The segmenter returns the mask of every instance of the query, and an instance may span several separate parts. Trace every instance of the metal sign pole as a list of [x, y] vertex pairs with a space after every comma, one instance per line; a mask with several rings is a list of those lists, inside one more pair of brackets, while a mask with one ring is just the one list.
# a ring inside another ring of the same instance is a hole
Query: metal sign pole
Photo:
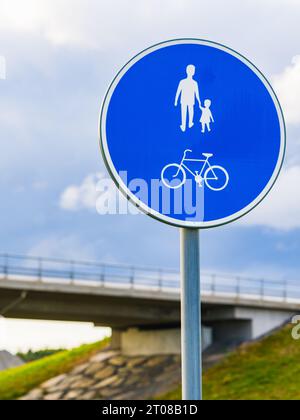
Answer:
[[202, 400], [202, 361], [201, 328], [201, 308], [200, 285], [199, 241], [199, 229], [192, 229], [184, 228], [180, 230], [181, 240], [181, 324], [182, 346], [182, 382], [183, 400]]

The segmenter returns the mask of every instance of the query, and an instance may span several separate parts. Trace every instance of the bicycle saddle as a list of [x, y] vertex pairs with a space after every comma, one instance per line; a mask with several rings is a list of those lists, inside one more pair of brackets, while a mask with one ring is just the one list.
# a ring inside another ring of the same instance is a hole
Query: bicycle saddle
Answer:
[[203, 153], [203, 156], [207, 158], [209, 158], [213, 156], [213, 154], [209, 153]]

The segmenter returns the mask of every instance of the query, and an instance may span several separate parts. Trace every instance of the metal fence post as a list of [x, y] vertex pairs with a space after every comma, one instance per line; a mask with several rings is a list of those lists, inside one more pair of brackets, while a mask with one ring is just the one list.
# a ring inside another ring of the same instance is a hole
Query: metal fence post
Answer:
[[284, 282], [284, 301], [287, 302], [288, 298], [288, 283], [286, 279]]
[[212, 276], [212, 281], [211, 290], [213, 295], [215, 294], [216, 288], [216, 276], [214, 273]]
[[4, 271], [5, 279], [9, 278], [8, 277], [8, 270], [9, 272], [8, 263], [8, 256], [6, 253], [4, 256]]
[[237, 297], [239, 297], [241, 292], [241, 281], [240, 277], [237, 277], [236, 280], [237, 282], [236, 287], [236, 291]]
[[42, 258], [39, 258], [38, 261], [38, 279], [41, 283], [42, 279]]
[[131, 271], [130, 280], [131, 288], [134, 289], [135, 273], [135, 267], [131, 267]]
[[261, 279], [261, 300], [264, 300], [265, 290], [264, 279]]
[[161, 268], [159, 271], [159, 277], [158, 281], [159, 291], [162, 291], [163, 287], [163, 271]]
[[105, 268], [106, 269], [105, 265], [102, 265], [102, 270], [100, 280], [102, 284], [102, 288], [103, 287], [105, 286], [105, 270], [106, 272]]
[[74, 269], [74, 262], [72, 259], [70, 262], [70, 277], [71, 281], [74, 280], [75, 276]]

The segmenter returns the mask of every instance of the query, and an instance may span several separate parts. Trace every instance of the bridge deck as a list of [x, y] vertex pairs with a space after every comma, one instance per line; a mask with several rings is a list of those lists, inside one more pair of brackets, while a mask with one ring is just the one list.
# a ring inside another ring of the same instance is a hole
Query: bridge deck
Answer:
[[[179, 275], [176, 271], [90, 263], [12, 256], [5, 255], [0, 266], [0, 315], [9, 317], [88, 321], [103, 325], [110, 325], [115, 327], [158, 324], [171, 325], [178, 324], [180, 319], [180, 304]], [[215, 306], [233, 306], [259, 308], [299, 312], [300, 306], [300, 288], [296, 282], [285, 282], [251, 279], [243, 277], [202, 273], [202, 296], [203, 308]]]

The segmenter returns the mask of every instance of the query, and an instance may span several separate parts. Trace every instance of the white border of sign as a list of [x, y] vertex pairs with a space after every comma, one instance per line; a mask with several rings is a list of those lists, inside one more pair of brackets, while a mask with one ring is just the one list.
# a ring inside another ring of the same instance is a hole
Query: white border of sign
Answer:
[[[155, 45], [141, 52], [128, 62], [119, 72], [111, 84], [107, 92], [102, 105], [100, 114], [99, 129], [100, 147], [105, 164], [117, 187], [126, 197], [132, 203], [138, 207], [146, 214], [160, 221], [174, 226], [186, 228], [209, 228], [224, 225], [234, 221], [240, 218], [248, 213], [258, 205], [268, 194], [274, 185], [278, 177], [283, 164], [286, 147], [286, 130], [284, 118], [281, 106], [277, 97], [272, 87], [264, 75], [260, 72], [256, 66], [243, 56], [230, 48], [215, 42], [199, 39], [187, 38], [185, 39], [177, 39], [163, 42]], [[269, 182], [259, 196], [245, 208], [234, 214], [225, 218], [207, 222], [202, 222], [182, 221], [163, 215], [144, 204], [133, 194], [129, 190], [120, 177], [115, 168], [110, 155], [107, 142], [106, 129], [106, 119], [110, 100], [119, 82], [126, 73], [134, 64], [147, 55], [155, 51], [172, 45], [187, 44], [186, 43], [210, 46], [228, 53], [235, 57], [245, 64], [257, 75], [264, 85], [272, 98], [277, 111], [280, 125], [281, 137], [281, 141], [280, 150], [276, 167], [272, 176]]]

